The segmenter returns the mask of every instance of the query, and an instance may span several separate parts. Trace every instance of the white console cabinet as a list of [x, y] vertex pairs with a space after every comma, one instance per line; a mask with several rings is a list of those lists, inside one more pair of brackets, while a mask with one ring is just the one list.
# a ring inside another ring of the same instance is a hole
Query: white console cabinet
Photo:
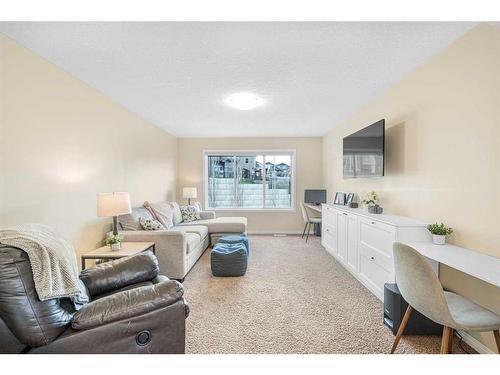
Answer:
[[328, 252], [332, 255], [364, 285], [380, 299], [383, 300], [383, 287], [385, 282], [394, 282], [394, 269], [392, 253], [392, 246], [395, 241], [408, 242], [429, 241], [429, 235], [426, 229], [426, 224], [409, 218], [385, 214], [369, 214], [364, 208], [352, 209], [342, 206], [323, 204], [322, 209], [322, 244]]

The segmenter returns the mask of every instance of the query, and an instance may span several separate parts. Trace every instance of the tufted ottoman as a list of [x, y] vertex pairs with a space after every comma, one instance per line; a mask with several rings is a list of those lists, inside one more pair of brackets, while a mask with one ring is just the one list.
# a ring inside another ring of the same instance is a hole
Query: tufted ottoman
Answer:
[[226, 235], [220, 238], [217, 243], [220, 244], [229, 244], [242, 243], [246, 246], [247, 251], [249, 255], [249, 243], [247, 235], [243, 234], [236, 234], [232, 235]]
[[240, 276], [244, 275], [246, 273], [248, 261], [248, 254], [247, 249], [244, 243], [239, 242], [237, 243], [217, 243], [211, 251], [211, 268], [213, 276], [229, 277]]

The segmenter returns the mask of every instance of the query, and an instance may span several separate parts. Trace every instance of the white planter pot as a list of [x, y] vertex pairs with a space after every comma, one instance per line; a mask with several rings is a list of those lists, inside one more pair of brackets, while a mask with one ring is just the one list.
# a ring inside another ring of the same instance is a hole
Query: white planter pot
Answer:
[[111, 244], [110, 247], [112, 251], [117, 251], [121, 249], [121, 243], [114, 243], [116, 244]]
[[434, 244], [439, 245], [444, 245], [446, 242], [446, 236], [444, 235], [434, 235], [433, 233], [432, 238], [432, 240]]

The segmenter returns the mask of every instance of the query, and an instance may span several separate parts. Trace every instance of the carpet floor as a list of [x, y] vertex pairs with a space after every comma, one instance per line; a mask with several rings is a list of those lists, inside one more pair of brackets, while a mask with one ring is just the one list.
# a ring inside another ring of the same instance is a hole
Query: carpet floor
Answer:
[[[185, 279], [186, 297], [192, 311], [186, 322], [186, 353], [236, 353], [241, 354], [264, 353], [342, 353], [351, 354], [374, 353], [388, 353], [394, 338], [391, 332], [382, 322], [383, 304], [324, 250], [317, 237], [310, 238], [307, 244], [297, 236], [280, 237], [266, 236], [250, 236], [249, 268], [244, 277], [221, 278], [213, 277], [210, 270], [210, 250], [206, 251]], [[397, 353], [439, 353], [440, 336], [404, 336], [397, 349]], [[453, 353], [463, 353], [455, 339]]]

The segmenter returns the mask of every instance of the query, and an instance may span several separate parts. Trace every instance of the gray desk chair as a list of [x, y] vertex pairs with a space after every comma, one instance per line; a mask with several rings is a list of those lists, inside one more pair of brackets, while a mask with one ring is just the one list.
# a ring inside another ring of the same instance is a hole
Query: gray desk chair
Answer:
[[309, 224], [309, 227], [307, 231], [306, 242], [307, 242], [309, 235], [310, 229], [312, 224], [320, 224], [321, 222], [321, 218], [319, 217], [315, 217], [309, 216], [308, 210], [304, 202], [301, 202], [301, 208], [303, 219], [305, 223], [305, 225], [303, 233], [301, 238], [304, 238], [305, 233], [308, 226]]
[[391, 354], [394, 353], [410, 317], [412, 310], [415, 309], [432, 320], [444, 326], [440, 354], [447, 354], [451, 352], [454, 330], [459, 329], [469, 331], [493, 331], [498, 351], [500, 352], [500, 317], [492, 312], [455, 293], [444, 291], [438, 278], [425, 258], [414, 249], [397, 241], [393, 246], [396, 281], [404, 299], [409, 303], [391, 349]]

